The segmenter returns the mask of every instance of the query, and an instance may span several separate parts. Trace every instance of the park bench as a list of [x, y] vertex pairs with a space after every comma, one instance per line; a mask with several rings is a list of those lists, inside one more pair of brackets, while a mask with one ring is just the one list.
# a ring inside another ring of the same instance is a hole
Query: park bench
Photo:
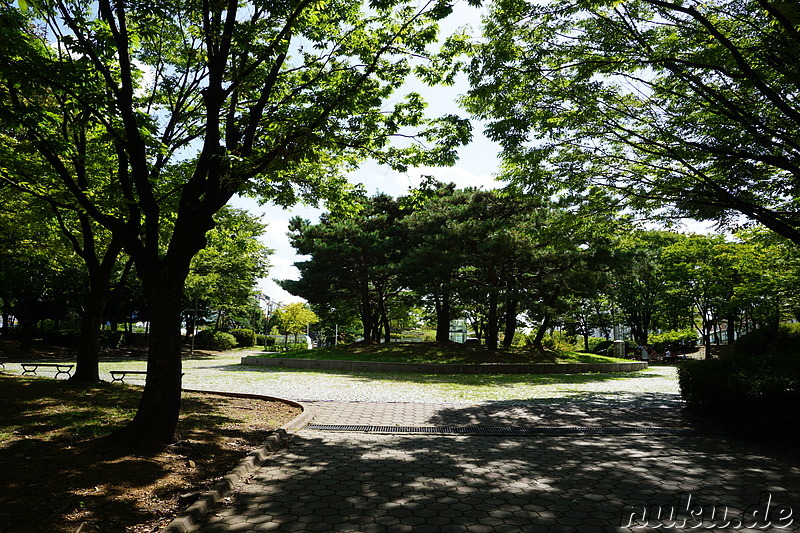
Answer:
[[144, 370], [111, 370], [110, 373], [112, 377], [112, 382], [124, 382], [125, 375], [146, 375], [148, 371]]
[[74, 367], [74, 364], [54, 363], [22, 363], [23, 372], [22, 375], [31, 374], [36, 375], [37, 368], [43, 367], [58, 369], [55, 375], [56, 379], [61, 374], [66, 374], [71, 377], [70, 373]]
[[112, 382], [124, 382], [125, 375], [146, 375], [148, 371], [144, 370], [114, 370], [110, 372], [112, 378]]

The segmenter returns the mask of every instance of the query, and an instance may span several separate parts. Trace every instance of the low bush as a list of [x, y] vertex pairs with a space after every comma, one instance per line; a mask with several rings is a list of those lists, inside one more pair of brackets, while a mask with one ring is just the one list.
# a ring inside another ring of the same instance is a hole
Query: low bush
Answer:
[[80, 334], [79, 330], [68, 329], [66, 330], [52, 330], [47, 332], [43, 335], [43, 339], [48, 345], [70, 348], [77, 348], [79, 343]]
[[287, 344], [278, 344], [272, 347], [272, 351], [283, 352], [298, 350], [307, 350], [309, 346], [305, 343], [289, 343]]
[[195, 337], [195, 346], [199, 348], [209, 349], [219, 351], [226, 351], [231, 349], [237, 345], [235, 337], [229, 333], [209, 329], [198, 331]]
[[128, 345], [128, 342], [126, 332], [122, 331], [101, 330], [100, 335], [100, 342], [102, 347], [111, 348], [117, 348]]
[[256, 343], [256, 334], [252, 329], [242, 328], [240, 329], [233, 329], [228, 332], [235, 337], [237, 346], [242, 347], [253, 347]]
[[652, 345], [658, 352], [663, 353], [666, 349], [670, 349], [675, 352], [684, 352], [693, 351], [698, 341], [698, 334], [693, 328], [686, 328], [681, 330], [674, 330], [656, 334], [649, 335], [648, 340], [648, 344]]
[[745, 431], [766, 435], [800, 436], [800, 412], [795, 408], [800, 400], [800, 357], [793, 355], [746, 356], [738, 354], [732, 357], [699, 361], [687, 361], [679, 369], [679, 381], [681, 392], [688, 409], [701, 415], [735, 425]]
[[771, 354], [800, 356], [800, 323], [782, 324], [776, 330], [769, 328], [759, 328], [745, 334], [735, 341], [734, 348], [736, 356], [753, 357], [762, 356]]

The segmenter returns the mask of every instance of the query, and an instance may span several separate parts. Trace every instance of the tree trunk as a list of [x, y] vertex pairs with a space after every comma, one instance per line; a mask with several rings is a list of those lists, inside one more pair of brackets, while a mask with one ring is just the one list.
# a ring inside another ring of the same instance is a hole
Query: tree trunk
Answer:
[[548, 310], [544, 316], [543, 322], [537, 330], [537, 332], [534, 338], [531, 343], [535, 347], [543, 347], [543, 338], [550, 326], [551, 318], [551, 314]]
[[444, 286], [440, 294], [434, 295], [434, 300], [437, 320], [436, 339], [437, 342], [450, 342], [450, 336], [451, 308], [449, 288]]
[[81, 325], [75, 372], [69, 381], [77, 382], [100, 382], [99, 371], [100, 336], [105, 310], [110, 294], [110, 282], [113, 269], [119, 249], [118, 245], [115, 250], [109, 249], [109, 258], [94, 267], [89, 266], [89, 292], [86, 298]]
[[513, 340], [516, 332], [517, 320], [517, 311], [518, 303], [516, 299], [512, 296], [511, 292], [509, 292], [506, 305], [505, 328], [504, 333], [503, 346], [507, 348], [512, 346]]
[[382, 299], [380, 313], [381, 311], [381, 320], [383, 324], [384, 332], [384, 340], [387, 344], [391, 342], [391, 336], [390, 323], [388, 318], [388, 314], [386, 309], [385, 300]]
[[75, 372], [69, 380], [75, 382], [100, 382], [99, 371], [100, 334], [106, 301], [107, 285], [104, 281], [103, 287], [91, 288], [88, 295], [81, 322], [78, 352], [77, 351]]
[[498, 322], [497, 318], [498, 296], [495, 290], [491, 290], [489, 294], [489, 302], [487, 322], [486, 341], [487, 350], [497, 350], [498, 346]]
[[11, 314], [11, 308], [7, 300], [3, 297], [2, 316], [2, 328], [0, 331], [3, 337], [7, 337], [10, 331], [9, 325]]
[[373, 320], [370, 296], [369, 289], [366, 283], [361, 284], [361, 297], [360, 312], [363, 331], [363, 336], [365, 341], [369, 341], [373, 340]]
[[38, 319], [32, 318], [18, 318], [20, 325], [20, 349], [26, 352], [30, 352], [32, 349], [32, 345], [35, 329]]
[[159, 449], [176, 441], [176, 430], [180, 412], [182, 371], [181, 342], [182, 294], [188, 266], [188, 260], [186, 271], [172, 272], [168, 266], [160, 265], [153, 268], [154, 272], [140, 273], [146, 298], [150, 323], [147, 368], [147, 379], [136, 415], [128, 425], [111, 435], [110, 439], [129, 447], [147, 449]]

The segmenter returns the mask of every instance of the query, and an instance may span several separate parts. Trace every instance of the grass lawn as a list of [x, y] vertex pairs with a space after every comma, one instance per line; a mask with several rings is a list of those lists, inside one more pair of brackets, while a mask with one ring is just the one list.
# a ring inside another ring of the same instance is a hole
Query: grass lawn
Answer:
[[426, 363], [603, 363], [630, 362], [628, 360], [581, 352], [569, 352], [535, 351], [524, 349], [501, 349], [491, 351], [482, 346], [476, 346], [452, 343], [448, 344], [427, 342], [423, 343], [355, 344], [333, 347], [264, 354], [259, 357], [328, 360], [351, 360], [375, 362], [394, 362], [419, 364]]
[[98, 438], [108, 434], [133, 416], [141, 391], [136, 386], [104, 383], [93, 386], [78, 386], [61, 379], [31, 378], [0, 374], [0, 496], [0, 530], [7, 532], [45, 531], [59, 533], [80, 531], [139, 532], [159, 530], [188, 505], [179, 495], [206, 490], [248, 453], [263, 442], [268, 433], [300, 414], [300, 410], [285, 403], [238, 399], [204, 394], [184, 393], [183, 412], [179, 427], [180, 438], [191, 445], [146, 455], [134, 455], [109, 448]]

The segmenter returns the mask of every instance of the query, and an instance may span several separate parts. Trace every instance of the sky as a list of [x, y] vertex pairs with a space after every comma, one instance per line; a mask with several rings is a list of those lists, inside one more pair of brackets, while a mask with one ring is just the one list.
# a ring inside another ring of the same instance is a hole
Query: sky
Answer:
[[[421, 167], [400, 173], [372, 162], [367, 162], [348, 176], [350, 183], [361, 183], [368, 194], [385, 193], [395, 197], [405, 194], [420, 183], [422, 176], [431, 175], [443, 182], [453, 182], [460, 188], [471, 186], [493, 188], [502, 185], [493, 179], [498, 170], [498, 146], [482, 135], [482, 125], [473, 121], [473, 141], [459, 150], [459, 160], [454, 167], [442, 168]], [[281, 289], [272, 279], [297, 279], [299, 272], [292, 264], [307, 258], [296, 255], [287, 238], [288, 222], [295, 215], [315, 221], [324, 210], [300, 205], [286, 210], [270, 204], [260, 206], [255, 199], [237, 197], [229, 204], [235, 207], [245, 209], [261, 218], [268, 226], [262, 241], [275, 252], [270, 258], [271, 266], [268, 277], [259, 282], [258, 290], [276, 302], [285, 304], [304, 300]], [[397, 93], [398, 100], [407, 92], [414, 91], [423, 95], [427, 102], [430, 116], [438, 116], [451, 113], [466, 117], [467, 113], [459, 108], [455, 100], [467, 90], [466, 81], [462, 78], [454, 87], [430, 87], [414, 81], [409, 82], [406, 89]], [[441, 26], [441, 35], [446, 36], [463, 27], [471, 27], [474, 34], [478, 31], [480, 24], [480, 11], [462, 2], [455, 2], [454, 12]]]

